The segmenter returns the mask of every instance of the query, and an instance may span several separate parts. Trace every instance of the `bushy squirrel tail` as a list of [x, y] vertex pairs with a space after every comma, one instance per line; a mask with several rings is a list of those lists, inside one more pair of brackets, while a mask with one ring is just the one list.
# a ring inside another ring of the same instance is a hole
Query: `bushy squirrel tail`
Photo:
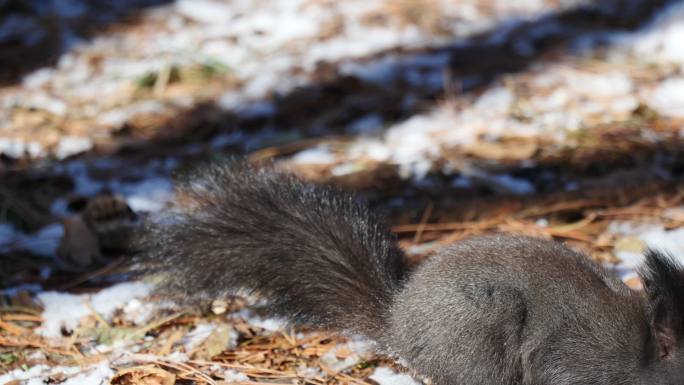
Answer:
[[363, 334], [372, 338], [386, 330], [389, 307], [402, 285], [407, 270], [402, 252], [381, 219], [351, 195], [301, 181], [293, 176], [277, 172], [270, 168], [259, 169], [245, 164], [216, 164], [201, 169], [178, 189], [178, 198], [186, 204], [167, 220], [147, 225], [135, 242], [141, 253], [135, 258], [139, 271], [160, 276], [159, 292], [180, 295], [186, 299], [217, 298], [229, 293], [246, 290], [268, 300], [267, 310], [273, 315], [286, 318], [297, 324], [306, 324], [329, 329]]

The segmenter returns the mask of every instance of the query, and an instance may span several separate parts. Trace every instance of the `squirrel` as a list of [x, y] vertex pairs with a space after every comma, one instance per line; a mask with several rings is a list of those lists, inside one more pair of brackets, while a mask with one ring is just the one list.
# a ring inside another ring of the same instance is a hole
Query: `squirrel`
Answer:
[[639, 271], [645, 290], [634, 292], [608, 270], [580, 253], [554, 241], [514, 235], [481, 236], [459, 241], [441, 250], [416, 268], [408, 268], [405, 256], [382, 219], [354, 195], [303, 181], [271, 167], [260, 168], [242, 163], [208, 165], [198, 171], [177, 189], [186, 204], [167, 219], [147, 224], [135, 238], [139, 252], [134, 260], [140, 273], [160, 276], [159, 293], [175, 293], [189, 300], [216, 298], [238, 291], [254, 293], [267, 300], [266, 308], [270, 315], [285, 318], [297, 325], [307, 325], [349, 335], [362, 335], [374, 341], [381, 352], [403, 360], [412, 371], [438, 385], [647, 385], [684, 385], [684, 267], [668, 254], [649, 250]]

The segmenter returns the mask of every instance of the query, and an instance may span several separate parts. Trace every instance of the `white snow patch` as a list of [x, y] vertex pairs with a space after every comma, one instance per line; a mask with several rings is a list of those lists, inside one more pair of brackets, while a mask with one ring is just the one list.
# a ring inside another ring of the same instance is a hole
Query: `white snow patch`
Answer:
[[122, 309], [126, 319], [137, 325], [144, 325], [161, 309], [175, 309], [177, 305], [170, 301], [142, 301], [137, 298], [134, 298], [127, 303]]
[[91, 140], [87, 138], [81, 137], [66, 136], [60, 139], [55, 153], [58, 159], [64, 159], [70, 156], [82, 153], [87, 151], [93, 148], [93, 144]]
[[44, 148], [40, 143], [33, 141], [27, 142], [17, 139], [0, 138], [0, 152], [11, 158], [19, 159], [28, 155], [29, 158], [38, 158], [46, 153]]
[[684, 64], [684, 47], [681, 43], [684, 39], [684, 5], [682, 4], [673, 4], [662, 11], [659, 16], [654, 19], [649, 27], [641, 30], [629, 33], [619, 33], [613, 34], [612, 39], [621, 50], [625, 51], [633, 56], [650, 63], [658, 63], [667, 62]]
[[55, 70], [51, 68], [43, 68], [32, 72], [27, 75], [22, 79], [22, 83], [25, 87], [35, 89], [39, 88], [51, 81], [52, 77], [54, 76]]
[[[92, 309], [106, 320], [110, 320], [115, 310], [123, 308], [134, 299], [149, 295], [152, 286], [146, 283], [138, 282], [125, 282], [110, 287], [90, 296], [56, 292], [44, 292], [37, 295], [44, 307], [42, 315], [44, 322], [38, 330], [38, 334], [48, 337], [60, 337], [62, 329], [69, 331], [75, 330], [83, 318], [92, 314]], [[89, 300], [90, 306], [86, 305]]]
[[21, 107], [46, 111], [57, 116], [62, 116], [66, 114], [68, 107], [64, 101], [48, 94], [35, 93], [23, 99], [16, 100], [16, 106]]
[[340, 176], [352, 174], [359, 171], [363, 170], [363, 166], [361, 164], [353, 163], [346, 163], [333, 167], [331, 170], [331, 174], [334, 176]]
[[[342, 372], [352, 367], [360, 362], [373, 350], [374, 344], [373, 342], [360, 338], [356, 338], [344, 344], [341, 344], [336, 346], [321, 356], [321, 361], [334, 372]], [[342, 348], [346, 348], [350, 350], [352, 354], [343, 359], [337, 358], [337, 351]]]
[[245, 382], [250, 381], [250, 378], [246, 375], [245, 374], [232, 369], [225, 369], [222, 374], [224, 378], [224, 380], [228, 382], [229, 383], [234, 383]]
[[167, 359], [173, 362], [185, 362], [189, 361], [189, 357], [186, 353], [179, 351], [175, 351], [170, 354], [164, 357]]
[[684, 263], [684, 227], [673, 230], [667, 231], [663, 229], [649, 231], [641, 235], [640, 237], [646, 244], [650, 248], [668, 253], [672, 255]]
[[[667, 253], [684, 263], [684, 227], [673, 230], [665, 230], [662, 225], [650, 223], [614, 222], [609, 227], [609, 231], [615, 234], [626, 236], [635, 236], [643, 242], [644, 246], [649, 248]], [[631, 278], [636, 275], [635, 270], [644, 262], [644, 256], [642, 252], [627, 250], [617, 250], [616, 255], [620, 260], [617, 270], [623, 279]]]
[[569, 71], [564, 74], [566, 78], [566, 84], [574, 91], [578, 93], [593, 97], [612, 97], [619, 96], [631, 93], [633, 89], [633, 80], [623, 73], [618, 72], [598, 73], [600, 74], [574, 71]]
[[380, 385], [420, 385], [420, 383], [408, 375], [404, 374], [397, 373], [393, 370], [389, 368], [383, 367], [378, 367], [369, 378], [375, 381]]
[[62, 383], [62, 385], [79, 385], [90, 384], [97, 385], [101, 384], [104, 385], [108, 384], [110, 379], [114, 376], [114, 371], [109, 366], [107, 362], [104, 361], [86, 370]]
[[314, 378], [321, 377], [325, 375], [321, 369], [304, 366], [303, 365], [297, 368], [296, 367], [296, 372], [299, 377], [303, 377], [308, 379], [310, 378]]
[[23, 157], [26, 153], [25, 144], [23, 141], [5, 138], [0, 138], [0, 153], [12, 158], [18, 159]]
[[615, 221], [610, 223], [608, 229], [611, 233], [620, 235], [625, 236], [630, 236], [639, 235], [651, 231], [663, 229], [660, 224], [650, 223], [645, 223], [625, 221]]
[[213, 324], [198, 324], [192, 331], [185, 335], [182, 341], [185, 347], [188, 351], [201, 344], [213, 333], [217, 326]]
[[6, 374], [0, 376], [0, 384], [3, 385], [15, 381], [21, 381], [22, 384], [29, 385], [41, 385], [47, 383], [50, 377], [59, 374], [65, 374], [68, 378], [59, 384], [65, 385], [106, 385], [114, 375], [114, 371], [110, 367], [108, 361], [102, 361], [99, 363], [86, 368], [78, 367], [63, 367], [65, 366], [50, 367], [46, 365], [37, 365], [32, 367], [27, 370], [20, 369], [16, 369]]
[[625, 273], [629, 273], [636, 270], [640, 266], [644, 260], [643, 253], [639, 252], [621, 250], [616, 252], [616, 256], [620, 259], [619, 267], [625, 269]]
[[[432, 162], [439, 154], [441, 149], [441, 141], [445, 138], [443, 134], [449, 133], [451, 139], [457, 138], [467, 141], [470, 135], [459, 130], [454, 126], [453, 113], [445, 109], [438, 109], [426, 115], [416, 115], [404, 122], [390, 128], [387, 132], [384, 139], [391, 152], [391, 161], [399, 166], [402, 176], [420, 178], [424, 177], [431, 168]], [[460, 137], [460, 134], [465, 134], [465, 137]]]
[[27, 381], [33, 379], [39, 379], [44, 376], [43, 372], [49, 371], [50, 367], [46, 365], [37, 365], [32, 367], [27, 370], [20, 369], [16, 369], [6, 374], [0, 376], [0, 384], [4, 385], [12, 381], [20, 380], [21, 381]]
[[684, 117], [684, 77], [677, 77], [668, 79], [659, 84], [654, 90], [650, 99], [650, 105], [660, 113], [666, 115], [680, 118]]
[[391, 151], [387, 145], [387, 144], [379, 140], [368, 139], [363, 141], [357, 141], [351, 145], [348, 151], [351, 158], [357, 158], [366, 157], [375, 161], [384, 162], [388, 160], [391, 155]]
[[293, 156], [292, 161], [296, 164], [307, 164], [326, 165], [334, 163], [336, 159], [335, 155], [331, 153], [329, 149], [325, 147], [320, 146], [304, 150], [300, 152]]
[[176, 3], [177, 10], [180, 14], [199, 23], [208, 23], [212, 24], [225, 23], [230, 23], [233, 13], [229, 5], [225, 3], [215, 1], [203, 0], [181, 0]]
[[16, 229], [10, 223], [0, 223], [0, 252], [6, 252], [10, 250], [25, 250], [37, 255], [48, 257], [54, 256], [64, 233], [63, 225], [59, 223], [48, 225], [32, 234], [26, 234]]
[[[151, 162], [143, 167], [133, 168], [119, 179], [102, 181], [91, 178], [88, 169], [104, 169], [119, 168], [123, 165], [115, 158], [105, 158], [87, 163], [77, 160], [67, 162], [63, 164], [59, 164], [53, 169], [54, 173], [67, 173], [75, 183], [74, 192], [79, 195], [92, 196], [106, 188], [124, 197], [130, 208], [136, 211], [152, 212], [162, 210], [171, 199], [173, 194], [173, 185], [169, 178], [160, 176], [160, 173], [166, 173], [174, 168], [177, 163], [177, 158], [169, 158], [159, 161]], [[51, 209], [58, 214], [66, 214], [67, 212], [64, 201], [58, 201]]]
[[157, 212], [164, 208], [168, 202], [172, 199], [173, 191], [173, 185], [169, 179], [162, 177], [148, 177], [136, 182], [123, 182], [116, 181], [111, 184], [112, 189], [125, 197], [126, 201], [131, 209], [137, 212]]
[[263, 329], [272, 332], [283, 330], [288, 326], [287, 320], [275, 318], [263, 318], [256, 315], [249, 309], [244, 309], [232, 314], [243, 319], [249, 324]]
[[514, 100], [514, 96], [508, 88], [503, 86], [498, 86], [488, 90], [479, 97], [473, 107], [487, 116], [499, 115], [508, 113]]

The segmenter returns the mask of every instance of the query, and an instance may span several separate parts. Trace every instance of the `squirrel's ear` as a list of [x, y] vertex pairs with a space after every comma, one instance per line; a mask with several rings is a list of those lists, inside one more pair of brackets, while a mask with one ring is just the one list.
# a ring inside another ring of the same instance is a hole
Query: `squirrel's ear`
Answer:
[[671, 256], [655, 250], [649, 249], [645, 254], [646, 259], [639, 272], [643, 282], [648, 302], [648, 309], [652, 328], [657, 339], [661, 358], [668, 357], [684, 336], [684, 267]]

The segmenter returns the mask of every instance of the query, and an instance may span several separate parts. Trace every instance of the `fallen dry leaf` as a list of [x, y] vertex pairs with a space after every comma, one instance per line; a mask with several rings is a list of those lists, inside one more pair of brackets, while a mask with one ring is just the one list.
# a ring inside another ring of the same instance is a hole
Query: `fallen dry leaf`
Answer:
[[222, 324], [217, 326], [215, 330], [211, 334], [201, 345], [199, 351], [195, 354], [197, 357], [209, 359], [219, 354], [228, 348], [231, 340], [231, 336], [235, 335], [235, 332], [231, 326], [226, 324]]
[[173, 385], [176, 380], [175, 374], [154, 366], [148, 365], [120, 369], [111, 381], [111, 385]]

